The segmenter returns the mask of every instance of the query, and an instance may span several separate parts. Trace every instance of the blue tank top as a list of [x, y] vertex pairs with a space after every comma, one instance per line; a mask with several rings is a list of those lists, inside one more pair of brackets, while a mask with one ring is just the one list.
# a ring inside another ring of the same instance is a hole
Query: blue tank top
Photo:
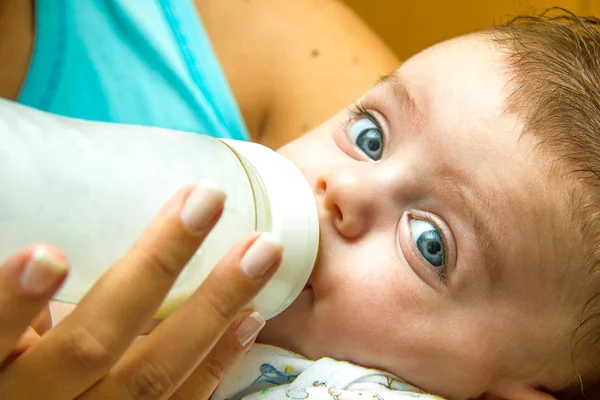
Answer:
[[23, 104], [46, 111], [71, 117], [93, 120], [162, 127], [242, 140], [249, 138], [243, 119], [206, 33], [191, 0], [35, 0], [36, 37], [31, 65], [18, 101]]

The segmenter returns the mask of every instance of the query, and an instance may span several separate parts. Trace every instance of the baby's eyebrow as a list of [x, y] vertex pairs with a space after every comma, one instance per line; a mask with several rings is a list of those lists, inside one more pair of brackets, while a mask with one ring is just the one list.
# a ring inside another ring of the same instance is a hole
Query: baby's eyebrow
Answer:
[[484, 262], [483, 271], [487, 274], [492, 287], [500, 281], [502, 274], [502, 266], [505, 254], [504, 248], [501, 244], [502, 240], [498, 231], [493, 226], [487, 216], [491, 214], [491, 203], [480, 196], [475, 196], [471, 190], [461, 187], [457, 191], [466, 212], [467, 217], [475, 232], [477, 245], [483, 257]]
[[492, 287], [500, 281], [502, 274], [502, 265], [505, 258], [505, 249], [502, 245], [503, 241], [499, 231], [491, 224], [488, 216], [492, 214], [492, 205], [490, 198], [477, 193], [477, 184], [464, 172], [446, 165], [446, 168], [442, 168], [436, 178], [436, 186], [443, 192], [451, 192], [454, 198], [458, 200], [458, 206], [466, 215], [468, 222], [475, 232], [477, 246], [484, 260], [483, 268], [474, 268], [481, 269], [487, 276]]
[[[466, 212], [467, 219], [475, 232], [478, 247], [484, 259], [483, 270], [487, 275], [492, 286], [499, 282], [502, 274], [502, 264], [505, 257], [505, 252], [499, 232], [493, 227], [487, 215], [491, 215], [492, 206], [485, 196], [480, 196], [475, 193], [476, 183], [463, 173], [453, 168], [442, 168], [441, 176], [435, 177], [439, 180], [437, 184], [444, 183], [455, 195], [460, 200], [460, 205]], [[424, 114], [398, 74], [394, 73], [380, 77], [376, 86], [391, 92], [402, 106], [406, 115], [418, 132], [418, 125], [423, 120]]]
[[405, 108], [405, 115], [407, 115], [415, 125], [422, 119], [423, 114], [413, 97], [400, 77], [395, 73], [382, 76], [378, 79], [376, 86], [392, 92], [396, 98]]

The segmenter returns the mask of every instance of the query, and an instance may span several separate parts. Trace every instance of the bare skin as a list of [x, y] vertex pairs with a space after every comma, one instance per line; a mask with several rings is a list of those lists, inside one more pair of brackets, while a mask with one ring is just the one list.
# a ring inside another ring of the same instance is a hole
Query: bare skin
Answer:
[[[3, 399], [43, 398], [48, 399], [83, 398], [87, 399], [174, 398], [208, 398], [228, 368], [246, 352], [252, 339], [247, 334], [260, 326], [260, 319], [248, 322], [252, 315], [244, 307], [276, 271], [281, 260], [282, 248], [276, 245], [261, 248], [264, 260], [259, 266], [266, 272], [261, 278], [244, 273], [243, 259], [263, 237], [253, 232], [238, 243], [219, 263], [199, 288], [180, 308], [167, 318], [142, 341], [132, 345], [133, 341], [149, 321], [176, 278], [214, 225], [224, 206], [224, 194], [213, 189], [191, 186], [179, 191], [163, 208], [128, 253], [109, 269], [87, 294], [72, 313], [56, 326], [45, 330], [34, 318], [45, 306], [66, 276], [68, 265], [64, 256], [59, 250], [47, 245], [31, 245], [0, 264], [0, 317], [4, 331], [0, 340], [0, 394]], [[37, 256], [41, 247], [43, 256]]]
[[273, 148], [277, 148], [318, 125], [369, 89], [380, 76], [388, 74], [399, 65], [399, 61], [375, 34], [346, 6], [336, 0], [256, 0], [248, 1], [194, 0], [250, 130], [254, 139]]
[[0, 70], [0, 97], [7, 98], [12, 100], [16, 99], [25, 80], [33, 49], [34, 37], [33, 10], [31, 1], [9, 0], [0, 1], [0, 39]]
[[[536, 375], [541, 366], [526, 358], [544, 350], [553, 338], [542, 334], [556, 329], [567, 332], [574, 324], [565, 310], [552, 303], [554, 319], [545, 318], [549, 303], [531, 302], [531, 309], [519, 309], [520, 302], [548, 298], [556, 274], [539, 275], [539, 271], [508, 270], [500, 288], [504, 297], [487, 287], [489, 280], [474, 268], [457, 268], [458, 263], [485, 264], [484, 257], [468, 245], [469, 226], [455, 228], [466, 217], [459, 212], [442, 223], [459, 244], [450, 243], [447, 251], [459, 254], [448, 270], [458, 269], [442, 288], [439, 278], [410, 246], [406, 228], [399, 237], [387, 235], [396, 227], [388, 223], [405, 210], [423, 207], [427, 213], [452, 214], [452, 208], [439, 199], [415, 201], [425, 184], [391, 179], [406, 171], [420, 177], [426, 165], [437, 174], [445, 165], [418, 163], [430, 156], [419, 141], [406, 142], [415, 152], [394, 151], [393, 162], [372, 164], [343, 137], [338, 125], [349, 122], [345, 112], [282, 152], [299, 164], [314, 187], [322, 218], [324, 248], [310, 287], [288, 311], [268, 324], [261, 340], [287, 347], [314, 358], [326, 355], [387, 369], [419, 385], [456, 399], [488, 391], [509, 399], [546, 399], [544, 394], [527, 386], [551, 381], [558, 385], [570, 378], [554, 371], [552, 377]], [[354, 15], [336, 1], [293, 1], [263, 0], [243, 1], [195, 0], [253, 138], [275, 148], [315, 126], [371, 87], [378, 77], [392, 71], [400, 63]], [[455, 132], [466, 137], [443, 136], [456, 156], [463, 161], [486, 155], [498, 160], [497, 176], [527, 181], [529, 189], [507, 204], [524, 204], [513, 216], [515, 225], [525, 218], [527, 200], [545, 179], [544, 171], [533, 168], [527, 155], [532, 143], [516, 144], [512, 141], [518, 121], [498, 117], [498, 104], [482, 102], [475, 91], [470, 109], [480, 108], [494, 119], [490, 124], [503, 131], [505, 140], [487, 148], [484, 140], [472, 140], [479, 131], [463, 123]], [[34, 38], [31, 2], [7, 0], [0, 5], [0, 37], [20, 39], [0, 42], [0, 58], [7, 61], [0, 70], [0, 97], [17, 98], [29, 64]], [[414, 62], [400, 73], [420, 105], [443, 120], [427, 119], [431, 131], [442, 131], [450, 126], [443, 118], [461, 117], [460, 112], [439, 113], [444, 86], [425, 89], [432, 81], [417, 76], [424, 70]], [[374, 101], [376, 97], [392, 99], [379, 87], [368, 101], [395, 132], [401, 118], [389, 115], [391, 100]], [[486, 70], [487, 96], [505, 83], [504, 79]], [[315, 171], [316, 159], [298, 158], [298, 154], [327, 154], [330, 163]], [[528, 259], [537, 255], [516, 246], [518, 265], [540, 261]], [[504, 170], [502, 149], [514, 151], [515, 170]], [[502, 330], [511, 321], [517, 344], [530, 352], [509, 352], [516, 344]], [[549, 214], [563, 206], [547, 198], [548, 207], [537, 212]], [[519, 365], [519, 374], [506, 379], [505, 366]], [[374, 328], [382, 315], [390, 325], [375, 329], [361, 329], [366, 325]], [[401, 196], [401, 208], [388, 207], [392, 196]], [[551, 253], [550, 238], [540, 233], [539, 238]], [[381, 195], [367, 198], [363, 184]], [[544, 232], [543, 227], [530, 225], [528, 233]], [[561, 341], [557, 359], [569, 352]], [[391, 253], [395, 240], [400, 241], [401, 252]], [[543, 279], [548, 284], [542, 288], [528, 285]], [[581, 304], [582, 298], [569, 298], [569, 306]], [[348, 268], [358, 266], [356, 260], [364, 261], [361, 266], [341, 277]], [[477, 143], [479, 149], [461, 147], [461, 143]], [[381, 340], [384, 333], [391, 333], [393, 342]], [[395, 298], [398, 308], [389, 308], [390, 298]], [[382, 237], [392, 245], [382, 250]], [[357, 306], [366, 300], [373, 306], [368, 308]], [[350, 289], [355, 295], [350, 303], [346, 294]], [[497, 210], [490, 218], [508, 214]], [[548, 326], [539, 334], [536, 324]], [[461, 104], [448, 97], [448, 104]], [[309, 152], [296, 152], [306, 145]], [[422, 336], [430, 339], [423, 347]], [[383, 264], [391, 268], [378, 271]], [[476, 70], [480, 64], [469, 64]]]
[[407, 60], [394, 74], [361, 97], [357, 105], [342, 113], [279, 150], [298, 166], [312, 186], [320, 216], [321, 238], [320, 256], [308, 286], [288, 309], [267, 323], [258, 340], [289, 349], [313, 359], [327, 356], [390, 371], [423, 389], [453, 399], [464, 399], [486, 394], [500, 394], [507, 399], [537, 399], [549, 396], [530, 387], [557, 391], [576, 381], [571, 364], [571, 333], [579, 325], [578, 313], [594, 292], [587, 277], [586, 264], [576, 246], [582, 241], [570, 223], [568, 182], [554, 176], [552, 158], [538, 150], [534, 136], [521, 136], [524, 121], [505, 110], [510, 78], [505, 74], [503, 53], [476, 35], [441, 43]]
[[[345, 6], [334, 0], [294, 0], [283, 2], [276, 0], [231, 1], [209, 0], [195, 0], [196, 7], [203, 21], [240, 108], [253, 140], [274, 148], [279, 147], [317, 125], [370, 88], [380, 76], [390, 73], [400, 62], [383, 43], [360, 19]], [[0, 80], [0, 97], [16, 100], [26, 76], [35, 38], [32, 1], [4, 0], [0, 4]], [[293, 22], [294, 29], [288, 29]]]
[[[278, 147], [316, 125], [370, 87], [380, 76], [393, 70], [399, 62], [356, 16], [335, 1], [288, 1], [284, 8], [278, 0], [234, 1], [195, 1], [204, 21], [253, 139], [269, 146]], [[8, 322], [11, 340], [5, 342], [0, 350], [17, 359], [0, 375], [0, 392], [13, 394], [18, 397], [71, 398], [93, 385], [88, 397], [124, 394], [132, 387], [166, 397], [176, 390], [178, 398], [208, 395], [227, 368], [247, 350], [249, 344], [242, 346], [236, 341], [236, 329], [248, 312], [239, 315], [213, 349], [214, 342], [222, 333], [208, 328], [194, 329], [180, 325], [187, 319], [205, 321], [194, 316], [168, 318], [149, 336], [164, 341], [164, 335], [181, 337], [180, 332], [186, 331], [188, 340], [174, 342], [187, 357], [180, 357], [174, 351], [147, 341], [145, 346], [126, 348], [150, 314], [139, 315], [138, 324], [133, 327], [129, 318], [117, 318], [113, 331], [118, 333], [118, 351], [106, 346], [111, 357], [102, 357], [95, 349], [72, 338], [80, 331], [99, 332], [104, 330], [90, 327], [85, 323], [95, 323], [105, 327], [118, 313], [109, 311], [101, 318], [90, 321], [89, 315], [97, 315], [105, 302], [97, 300], [89, 311], [80, 307], [55, 328], [50, 329], [47, 313], [43, 311], [56, 286], [37, 297], [30, 314], [24, 313], [20, 293], [5, 297], [0, 317], [19, 311], [19, 323]], [[0, 97], [16, 100], [25, 81], [34, 48], [35, 34], [33, 0], [0, 0]], [[237, 294], [234, 304], [221, 305], [228, 314], [224, 320], [203, 312], [218, 324], [218, 330], [223, 331], [249, 295], [231, 283], [231, 276], [222, 276], [219, 280], [204, 286], [198, 296], [233, 300], [231, 295], [210, 293], [224, 287], [219, 282], [228, 281], [227, 289]], [[158, 365], [173, 367], [170, 381], [162, 375], [164, 385], [156, 385], [156, 375], [150, 366]], [[129, 294], [142, 302], [161, 294], [141, 287]], [[41, 380], [53, 381], [52, 390], [46, 385], [31, 386], [29, 378], [34, 370]], [[90, 368], [86, 371], [76, 367], [80, 364], [67, 362], [69, 348], [76, 352], [76, 358]], [[21, 268], [31, 255], [31, 248], [17, 255], [13, 263]], [[97, 296], [110, 296], [106, 286], [94, 291]], [[190, 301], [186, 313], [203, 311]], [[137, 263], [125, 262], [121, 269], [133, 270]], [[29, 327], [19, 342], [14, 341], [28, 323]], [[64, 361], [65, 368], [55, 368], [56, 361]], [[161, 235], [154, 233], [151, 237], [163, 242]], [[299, 26], [289, 30], [290, 21]], [[89, 337], [92, 344], [99, 338]], [[102, 384], [93, 384], [102, 377]], [[33, 318], [39, 310], [41, 317]]]

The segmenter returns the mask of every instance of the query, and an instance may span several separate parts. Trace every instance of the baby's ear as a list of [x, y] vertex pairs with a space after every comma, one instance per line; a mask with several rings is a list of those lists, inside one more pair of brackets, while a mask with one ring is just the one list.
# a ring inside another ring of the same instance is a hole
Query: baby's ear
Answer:
[[514, 385], [504, 385], [487, 392], [483, 399], [486, 400], [556, 400], [556, 398], [540, 390], [530, 387], [516, 384]]

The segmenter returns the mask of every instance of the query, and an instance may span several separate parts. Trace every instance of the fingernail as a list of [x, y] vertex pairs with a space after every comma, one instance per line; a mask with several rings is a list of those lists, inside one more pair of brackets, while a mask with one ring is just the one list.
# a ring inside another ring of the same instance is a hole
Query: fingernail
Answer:
[[204, 181], [200, 184], [197, 184], [195, 189], [189, 195], [181, 211], [181, 218], [184, 224], [191, 232], [196, 233], [206, 231], [222, 209], [226, 195], [215, 183], [208, 181]]
[[20, 277], [20, 283], [23, 289], [33, 294], [39, 295], [43, 294], [61, 278], [65, 275], [68, 270], [68, 266], [66, 262], [57, 258], [43, 246], [38, 246], [34, 251], [32, 255]]
[[263, 276], [270, 268], [281, 256], [283, 251], [283, 247], [277, 238], [272, 234], [264, 231], [245, 253], [240, 262], [240, 267], [245, 274], [251, 279], [257, 279]]
[[245, 318], [239, 326], [236, 332], [236, 337], [241, 346], [244, 347], [252, 340], [256, 337], [265, 324], [265, 321], [261, 315], [257, 312], [254, 312]]

